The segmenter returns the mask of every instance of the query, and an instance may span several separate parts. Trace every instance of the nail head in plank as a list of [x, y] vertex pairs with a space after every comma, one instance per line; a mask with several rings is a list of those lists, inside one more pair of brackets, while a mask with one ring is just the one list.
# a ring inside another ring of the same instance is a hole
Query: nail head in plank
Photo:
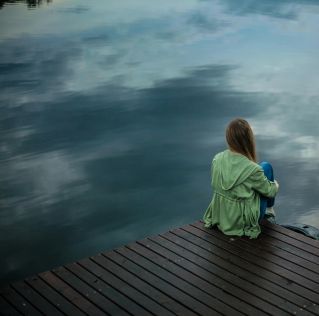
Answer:
[[40, 293], [55, 306], [61, 311], [65, 314], [69, 316], [75, 316], [80, 315], [78, 316], [86, 315], [74, 305], [61, 294], [40, 278], [37, 276], [32, 276], [34, 277], [26, 278], [25, 280], [28, 284], [38, 292]]
[[[175, 313], [181, 315], [185, 314], [189, 310], [193, 310], [195, 315], [196, 311], [197, 312], [202, 314], [213, 313], [213, 310], [196, 299], [167, 282], [161, 278], [157, 276], [140, 266], [117, 253], [113, 252], [114, 253], [109, 253], [106, 257], [120, 265], [156, 289], [154, 298], [168, 309]], [[162, 295], [158, 298], [157, 290], [168, 295], [163, 297]]]
[[123, 280], [108, 270], [89, 259], [84, 259], [79, 262], [81, 265], [94, 274], [123, 294], [132, 300], [144, 309], [144, 314], [148, 315], [151, 313], [158, 315], [165, 314], [165, 313], [169, 314], [169, 311], [162, 306], [151, 299], [134, 286], [137, 285], [132, 285]]
[[43, 314], [39, 311], [28, 301], [16, 291], [12, 288], [8, 286], [1, 290], [1, 295], [20, 312], [25, 315], [32, 315], [36, 316], [41, 315]]
[[100, 316], [105, 315], [104, 313], [82, 295], [76, 291], [70, 286], [65, 282], [51, 272], [51, 271], [47, 271], [39, 274], [40, 277], [49, 284], [57, 291], [63, 295], [67, 299], [77, 307], [85, 313], [93, 316]]
[[18, 282], [12, 283], [12, 287], [34, 305], [36, 308], [47, 316], [54, 315], [56, 316], [61, 315], [65, 315], [61, 312], [53, 305], [41, 295], [26, 283], [22, 281]]
[[98, 277], [87, 270], [77, 263], [72, 263], [65, 266], [67, 269], [88, 284], [95, 290], [107, 299], [111, 301], [122, 309], [116, 312], [116, 315], [125, 315], [133, 313], [139, 315], [144, 315], [146, 311], [143, 309], [133, 301], [102, 280]]
[[[210, 287], [207, 292], [203, 291], [203, 285], [209, 285], [202, 280], [194, 278], [193, 274], [189, 273], [185, 270], [175, 265], [171, 262], [166, 261], [166, 260], [150, 250], [136, 243], [128, 246], [127, 249], [119, 249], [115, 251], [132, 261], [137, 263], [147, 270], [155, 274], [169, 282], [176, 287], [184, 291], [198, 300], [214, 309], [218, 312], [229, 315], [237, 315], [241, 314], [239, 309], [236, 310], [221, 301], [226, 295], [225, 302], [228, 295], [219, 289], [214, 290], [214, 288]], [[229, 296], [228, 300], [232, 301], [235, 297]], [[240, 301], [236, 302], [233, 302], [236, 308]], [[217, 300], [213, 295], [217, 295]]]

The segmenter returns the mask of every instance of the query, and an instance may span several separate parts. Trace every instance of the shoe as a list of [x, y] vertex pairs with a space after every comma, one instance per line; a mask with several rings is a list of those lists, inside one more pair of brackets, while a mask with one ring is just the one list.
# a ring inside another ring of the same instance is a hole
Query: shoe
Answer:
[[273, 207], [268, 207], [267, 209], [266, 207], [265, 214], [266, 215], [267, 215], [271, 216], [276, 217], [276, 215], [275, 211]]
[[274, 217], [271, 215], [265, 215], [264, 219], [271, 223], [276, 224], [276, 220], [275, 217]]
[[265, 214], [264, 218], [268, 221], [274, 224], [276, 224], [276, 219], [275, 221], [276, 215], [275, 211], [273, 207], [268, 207], [270, 208], [266, 208]]

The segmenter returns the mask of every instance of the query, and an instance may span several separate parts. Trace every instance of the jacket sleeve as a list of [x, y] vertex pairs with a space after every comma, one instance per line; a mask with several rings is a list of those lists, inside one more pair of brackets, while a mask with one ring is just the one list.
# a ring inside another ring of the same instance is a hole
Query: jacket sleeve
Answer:
[[258, 168], [256, 172], [253, 173], [250, 177], [252, 188], [253, 189], [262, 195], [270, 198], [275, 196], [278, 192], [278, 188], [275, 182], [268, 180], [263, 171], [261, 168]]

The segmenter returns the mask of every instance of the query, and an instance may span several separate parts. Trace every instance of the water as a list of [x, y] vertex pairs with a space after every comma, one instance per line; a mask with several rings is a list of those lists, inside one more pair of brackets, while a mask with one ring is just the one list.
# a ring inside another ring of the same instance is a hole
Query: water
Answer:
[[256, 134], [259, 158], [273, 163], [280, 188], [276, 203], [278, 223], [301, 222], [319, 227], [319, 201], [317, 197], [319, 177], [318, 113], [319, 97], [318, 51], [319, 1], [304, 0], [266, 1], [255, 0], [191, 1], [159, 1], [52, 0], [54, 1], [1, 1], [0, 20], [0, 160], [0, 212], [1, 282], [17, 279], [154, 234], [200, 219], [211, 198], [209, 162], [215, 153], [225, 148], [224, 127], [230, 119], [237, 116], [245, 117], [251, 123]]

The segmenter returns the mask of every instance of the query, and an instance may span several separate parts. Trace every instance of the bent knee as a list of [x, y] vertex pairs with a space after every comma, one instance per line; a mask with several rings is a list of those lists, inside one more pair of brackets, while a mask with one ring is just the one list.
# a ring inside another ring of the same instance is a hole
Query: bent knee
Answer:
[[263, 170], [265, 175], [269, 180], [273, 181], [274, 179], [273, 169], [271, 164], [268, 162], [264, 161], [259, 164]]

